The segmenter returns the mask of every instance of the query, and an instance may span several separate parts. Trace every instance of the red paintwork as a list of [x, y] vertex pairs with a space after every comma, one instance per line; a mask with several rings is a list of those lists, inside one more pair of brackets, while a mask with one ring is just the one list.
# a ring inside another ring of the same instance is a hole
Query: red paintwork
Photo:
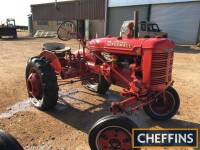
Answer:
[[125, 132], [124, 130], [120, 128], [111, 127], [107, 129], [100, 133], [100, 135], [98, 137], [97, 141], [97, 145], [98, 145], [100, 149], [107, 150], [114, 149], [112, 150], [116, 149], [125, 150], [131, 149], [132, 145], [131, 143], [131, 139], [129, 133]]
[[[53, 58], [57, 56], [55, 60], [59, 59], [60, 65], [56, 63], [51, 63], [52, 67], [54, 68], [57, 73], [60, 73], [63, 79], [86, 76], [92, 73], [102, 74], [108, 82], [123, 87], [124, 89], [121, 93], [121, 95], [126, 96], [130, 98], [113, 103], [111, 108], [112, 112], [116, 113], [124, 110], [129, 107], [133, 107], [138, 101], [143, 103], [132, 110], [134, 110], [138, 107], [142, 107], [152, 101], [152, 95], [161, 92], [167, 88], [171, 84], [172, 80], [171, 76], [172, 72], [173, 54], [174, 42], [168, 39], [164, 38], [119, 38], [108, 36], [108, 37], [96, 39], [86, 42], [81, 42], [83, 45], [83, 49], [78, 50], [73, 53], [66, 53], [65, 55], [61, 55], [55, 51]], [[131, 69], [123, 68], [119, 68], [117, 64], [111, 62], [107, 62], [101, 57], [101, 52], [105, 52], [116, 55], [127, 55], [131, 56], [141, 58], [140, 64], [133, 63], [128, 67]], [[139, 72], [137, 71], [141, 72], [142, 76], [141, 78], [136, 77], [135, 72]], [[40, 54], [46, 57], [46, 54]], [[63, 68], [60, 70], [59, 65]]]
[[42, 87], [41, 85], [41, 81], [39, 75], [35, 72], [34, 72], [30, 74], [27, 80], [27, 85], [29, 86], [27, 86], [29, 94], [30, 94], [35, 97], [37, 97], [37, 98], [41, 96]]
[[[98, 51], [103, 52], [101, 51], [112, 53], [124, 54], [133, 55], [135, 54], [135, 48], [140, 48], [142, 44], [146, 39], [132, 38], [121, 38], [111, 37], [107, 37], [105, 38], [95, 39], [88, 42], [88, 48], [95, 51]], [[115, 43], [127, 44], [129, 46], [125, 47], [121, 46], [117, 47], [115, 47], [109, 44], [110, 42]]]
[[41, 57], [45, 57], [49, 62], [50, 64], [57, 74], [60, 74], [62, 69], [61, 66], [61, 64], [57, 56], [52, 52], [46, 50], [44, 51], [40, 54]]
[[[152, 53], [161, 53], [167, 49], [173, 49], [175, 45], [174, 42], [168, 39], [162, 38], [151, 38], [147, 39], [143, 38], [126, 38], [120, 39], [122, 38], [118, 38], [106, 37], [108, 38], [95, 39], [88, 42], [88, 48], [95, 51], [100, 52], [105, 52], [122, 54], [135, 55], [137, 54], [136, 50], [138, 50], [138, 49], [142, 51], [142, 54], [139, 54], [140, 56], [142, 55], [142, 62], [141, 67], [143, 75], [142, 84], [143, 82], [144, 87], [148, 89], [150, 88], [153, 90], [161, 90], [166, 87], [164, 86], [166, 85], [153, 86], [151, 87], [150, 79], [151, 77], [151, 73]], [[111, 46], [108, 44], [109, 42], [118, 43], [128, 43], [130, 47], [129, 48], [115, 47]], [[120, 72], [126, 76], [123, 72], [123, 71]], [[131, 77], [125, 77], [128, 79]]]

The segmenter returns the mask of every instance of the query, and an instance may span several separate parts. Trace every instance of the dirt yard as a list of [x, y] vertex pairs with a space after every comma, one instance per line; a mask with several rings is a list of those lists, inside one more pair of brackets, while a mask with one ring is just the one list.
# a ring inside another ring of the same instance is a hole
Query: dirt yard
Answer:
[[[68, 94], [64, 99], [68, 104], [59, 103], [54, 111], [48, 112], [41, 112], [31, 106], [30, 105], [27, 99], [24, 75], [26, 63], [27, 59], [31, 56], [39, 54], [43, 43], [48, 42], [63, 42], [56, 39], [34, 39], [26, 37], [24, 35], [17, 40], [0, 40], [0, 73], [1, 77], [0, 84], [0, 128], [5, 130], [15, 136], [25, 149], [30, 150], [47, 150], [51, 149], [56, 150], [89, 150], [87, 139], [87, 134], [92, 124], [101, 117], [109, 113], [108, 111], [110, 102], [119, 99], [118, 91], [119, 91], [118, 87], [112, 86], [105, 96], [101, 97], [93, 93], [86, 90], [78, 83], [62, 87], [60, 92], [68, 92]], [[175, 127], [195, 127], [200, 129], [200, 104], [199, 100], [200, 94], [200, 50], [198, 50], [189, 46], [177, 46], [175, 54], [173, 76], [175, 82], [174, 86], [177, 90], [181, 99], [181, 104], [179, 112], [173, 119], [161, 123], [152, 121], [146, 116], [142, 110], [139, 111], [130, 116], [138, 125], [140, 127], [160, 128]], [[69, 42], [65, 42], [66, 46], [77, 47], [75, 40]]]

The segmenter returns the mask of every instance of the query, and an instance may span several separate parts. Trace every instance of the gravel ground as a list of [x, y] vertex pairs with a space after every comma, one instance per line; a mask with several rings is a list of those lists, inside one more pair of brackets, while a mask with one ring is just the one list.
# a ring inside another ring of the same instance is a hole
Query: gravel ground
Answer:
[[[48, 113], [39, 111], [30, 105], [27, 99], [24, 75], [25, 66], [28, 57], [39, 54], [40, 51], [44, 42], [62, 42], [56, 39], [34, 39], [26, 37], [25, 34], [21, 34], [21, 37], [17, 40], [0, 40], [0, 75], [1, 73], [0, 88], [0, 128], [5, 130], [15, 136], [25, 149], [30, 150], [47, 150], [51, 149], [68, 150], [89, 150], [87, 139], [87, 133], [93, 123], [101, 117], [109, 113], [110, 102], [119, 99], [119, 88], [115, 86], [112, 86], [105, 96], [99, 96], [85, 89], [78, 83], [62, 87], [60, 92], [69, 93], [64, 98], [67, 104], [59, 103], [54, 111]], [[178, 114], [170, 120], [165, 122], [154, 122], [147, 117], [142, 110], [135, 113], [129, 117], [137, 123], [139, 127], [157, 128], [178, 127], [195, 127], [200, 129], [200, 106], [199, 102], [200, 92], [200, 50], [187, 46], [177, 46], [175, 54], [174, 63], [173, 77], [175, 81], [174, 87], [179, 93], [181, 100], [181, 105]], [[65, 42], [66, 45], [76, 49], [77, 43], [74, 41]]]

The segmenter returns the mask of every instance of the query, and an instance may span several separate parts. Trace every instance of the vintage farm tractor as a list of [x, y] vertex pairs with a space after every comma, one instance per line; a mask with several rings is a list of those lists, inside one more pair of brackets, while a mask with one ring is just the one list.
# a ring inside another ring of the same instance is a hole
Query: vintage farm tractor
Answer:
[[7, 38], [10, 37], [8, 38], [12, 37], [14, 39], [18, 38], [17, 37], [17, 29], [15, 23], [15, 19], [11, 18], [8, 18], [6, 21], [6, 25], [4, 24], [0, 25], [0, 38], [5, 38], [5, 37]]
[[[60, 76], [63, 80], [76, 77], [81, 77], [76, 81], [81, 81], [83, 86], [97, 93], [102, 94], [106, 93], [112, 83], [113, 84], [124, 88], [121, 94], [124, 98], [116, 102], [112, 102], [110, 110], [113, 114], [102, 118], [94, 124], [89, 133], [89, 143], [92, 150], [126, 150], [131, 149], [131, 129], [137, 127], [135, 123], [126, 117], [121, 115], [123, 113], [128, 114], [142, 108], [144, 109], [145, 113], [153, 119], [162, 121], [167, 120], [174, 116], [178, 110], [180, 102], [179, 97], [176, 91], [172, 86], [173, 85], [172, 74], [172, 69], [175, 43], [171, 40], [166, 38], [137, 38], [137, 26], [135, 26], [135, 31], [130, 31], [129, 37], [115, 37], [109, 36], [102, 38], [93, 39], [89, 41], [86, 41], [75, 32], [75, 25], [70, 22], [66, 22], [58, 28], [58, 37], [63, 40], [68, 40], [72, 38], [79, 38], [81, 46], [83, 47], [75, 51], [71, 52], [70, 48], [64, 48], [62, 44], [45, 44], [43, 50], [38, 56], [32, 57], [28, 60], [26, 71], [26, 78], [28, 94], [33, 105], [42, 110], [52, 109], [56, 105], [58, 98], [58, 88], [57, 77]], [[131, 33], [135, 37], [130, 37]]]

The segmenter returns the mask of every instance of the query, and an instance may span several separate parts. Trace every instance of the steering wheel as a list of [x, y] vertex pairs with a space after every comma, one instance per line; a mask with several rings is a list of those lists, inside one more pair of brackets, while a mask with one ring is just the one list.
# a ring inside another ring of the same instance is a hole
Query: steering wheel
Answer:
[[73, 23], [69, 21], [64, 21], [66, 22], [61, 23], [58, 28], [57, 30], [57, 34], [59, 39], [65, 41], [67, 41], [74, 38], [77, 38], [76, 28], [74, 24], [75, 23]]

